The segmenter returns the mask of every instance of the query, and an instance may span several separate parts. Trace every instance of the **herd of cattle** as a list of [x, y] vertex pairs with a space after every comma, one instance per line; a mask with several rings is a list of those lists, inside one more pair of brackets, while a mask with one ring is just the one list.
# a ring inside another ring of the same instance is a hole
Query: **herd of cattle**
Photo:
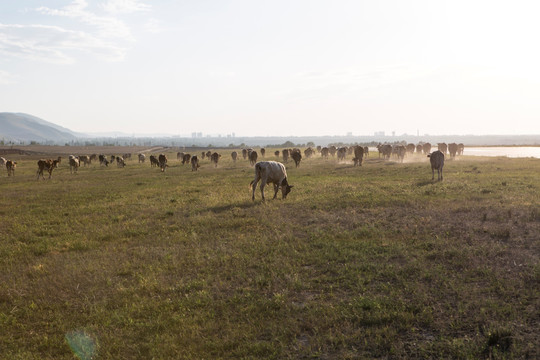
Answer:
[[[449, 153], [451, 158], [463, 154], [464, 144], [452, 144], [441, 143], [437, 144], [438, 151], [431, 152], [432, 146], [429, 142], [416, 145], [412, 144], [402, 145], [380, 144], [377, 147], [379, 157], [388, 160], [393, 157], [399, 162], [403, 162], [405, 156], [416, 153], [427, 155], [430, 159], [433, 181], [435, 169], [438, 173], [438, 181], [443, 179], [442, 171], [444, 164], [445, 154]], [[309, 147], [302, 152], [299, 148], [278, 150], [274, 151], [274, 156], [286, 163], [291, 159], [295, 162], [295, 167], [299, 167], [303, 158], [310, 158], [318, 154], [326, 160], [329, 156], [336, 157], [338, 161], [346, 161], [347, 155], [352, 156], [353, 166], [362, 166], [364, 157], [369, 157], [369, 148], [365, 146], [347, 146], [337, 147], [332, 145], [327, 147], [318, 146], [315, 148]], [[230, 152], [232, 160], [235, 164], [241, 155], [244, 160], [249, 160], [251, 166], [255, 166], [255, 178], [252, 185], [261, 180], [261, 192], [264, 200], [264, 186], [268, 183], [274, 183], [275, 197], [280, 187], [284, 198], [292, 187], [288, 185], [285, 167], [282, 163], [274, 161], [267, 161], [257, 162], [259, 154], [255, 149], [241, 149], [240, 155], [237, 151]], [[108, 157], [102, 154], [82, 155], [77, 156], [69, 155], [68, 162], [71, 173], [77, 173], [80, 166], [88, 166], [93, 162], [99, 162], [100, 166], [107, 167], [115, 162], [118, 167], [122, 168], [126, 166], [126, 162], [132, 155], [128, 153], [121, 156], [112, 155]], [[48, 172], [51, 179], [53, 170], [62, 162], [62, 157], [55, 159], [42, 159], [38, 161], [37, 179], [44, 178], [44, 171]], [[183, 164], [191, 164], [192, 171], [197, 171], [200, 166], [199, 156], [183, 152], [177, 152], [177, 159]], [[168, 160], [165, 154], [149, 155], [150, 165], [157, 168], [164, 172], [168, 166]], [[207, 158], [216, 168], [222, 155], [216, 152], [204, 151], [200, 153], [201, 160]], [[9, 177], [14, 175], [17, 162], [0, 157], [0, 166], [5, 166]], [[145, 163], [146, 155], [141, 152], [137, 155], [139, 163]], [[266, 150], [262, 147], [259, 151], [262, 158], [266, 157]]]

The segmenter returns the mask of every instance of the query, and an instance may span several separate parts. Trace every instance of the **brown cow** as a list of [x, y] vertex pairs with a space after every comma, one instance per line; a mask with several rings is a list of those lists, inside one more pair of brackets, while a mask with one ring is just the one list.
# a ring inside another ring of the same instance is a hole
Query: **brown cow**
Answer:
[[287, 195], [291, 190], [293, 186], [288, 184], [287, 175], [285, 167], [282, 163], [271, 161], [263, 161], [255, 164], [255, 179], [250, 183], [250, 187], [252, 190], [252, 200], [255, 201], [255, 190], [260, 179], [260, 188], [263, 202], [265, 201], [264, 188], [267, 183], [274, 183], [274, 200], [277, 196], [277, 192], [281, 186], [282, 192], [282, 199], [285, 199]]
[[153, 155], [150, 155], [150, 161], [151, 167], [155, 167], [153, 166], [159, 167], [159, 162], [157, 157]]
[[438, 150], [432, 153], [428, 155], [427, 155], [430, 159], [431, 166], [432, 170], [432, 182], [434, 179], [434, 171], [437, 170], [438, 174], [438, 180], [441, 181], [443, 180], [443, 175], [444, 157], [444, 153]]
[[160, 154], [158, 157], [158, 161], [161, 172], [164, 172], [166, 168], [167, 166], [168, 168], [167, 162], [167, 158], [164, 154]]
[[260, 149], [261, 155], [264, 159], [265, 155], [265, 148], [262, 148]]
[[432, 145], [428, 142], [429, 143], [425, 143], [422, 145], [424, 154], [428, 155], [431, 151], [431, 149]]
[[221, 154], [218, 154], [217, 152], [213, 152], [215, 153], [212, 153], [210, 157], [211, 161], [211, 162], [215, 164], [215, 167], [219, 166], [218, 165], [219, 158], [221, 157]]
[[8, 176], [14, 176], [14, 172], [17, 164], [17, 162], [11, 160], [7, 160], [5, 164], [7, 171]]
[[199, 163], [198, 157], [195, 154], [193, 157], [192, 155], [190, 162], [191, 160], [192, 170], [193, 171], [197, 171], [200, 166]]
[[49, 180], [52, 176], [52, 171], [57, 167], [58, 161], [59, 160], [45, 159], [40, 159], [37, 164], [38, 164], [37, 179], [39, 179], [40, 175], [44, 180], [44, 176], [43, 174], [44, 170], [47, 170], [49, 174]]
[[291, 156], [295, 162], [295, 166], [298, 167], [300, 164], [302, 157], [301, 152], [298, 150], [294, 150], [291, 155]]
[[354, 155], [355, 157], [353, 158], [354, 166], [362, 166], [363, 159], [364, 153], [364, 148], [361, 146], [355, 146], [354, 149]]
[[231, 157], [234, 163], [236, 163], [238, 155], [239, 154], [235, 151], [234, 150], [231, 154]]
[[249, 157], [250, 165], [253, 166], [256, 164], [258, 156], [257, 152], [254, 150], [252, 150], [249, 155]]
[[286, 162], [288, 162], [289, 156], [289, 150], [287, 149], [283, 149], [282, 152], [283, 161]]
[[80, 163], [78, 157], [71, 155], [69, 155], [69, 159], [70, 173], [74, 173], [73, 172], [77, 173]]
[[455, 158], [456, 155], [458, 151], [458, 145], [455, 143], [452, 143], [448, 144], [448, 151], [450, 155], [451, 158]]
[[190, 163], [191, 155], [186, 153], [186, 154], [183, 155], [182, 161], [182, 165]]

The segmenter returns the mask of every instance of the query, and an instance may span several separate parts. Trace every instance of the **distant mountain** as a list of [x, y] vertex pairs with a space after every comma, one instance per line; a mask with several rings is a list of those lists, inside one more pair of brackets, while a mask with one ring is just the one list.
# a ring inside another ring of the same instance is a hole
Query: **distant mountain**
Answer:
[[0, 115], [0, 140], [9, 141], [18, 141], [29, 142], [31, 141], [44, 142], [48, 141], [58, 143], [74, 140], [76, 140], [80, 135], [66, 128], [57, 125], [34, 116], [22, 113], [14, 113], [2, 112]]

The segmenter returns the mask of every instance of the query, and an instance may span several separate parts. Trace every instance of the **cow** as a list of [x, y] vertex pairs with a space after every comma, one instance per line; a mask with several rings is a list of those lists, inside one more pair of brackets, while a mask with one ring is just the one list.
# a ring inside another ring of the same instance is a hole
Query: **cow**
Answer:
[[432, 182], [434, 179], [434, 171], [437, 170], [438, 174], [438, 181], [442, 181], [443, 179], [444, 154], [444, 153], [439, 150], [438, 150], [426, 156], [430, 158], [430, 160], [432, 171]]
[[328, 159], [329, 151], [328, 147], [323, 147], [321, 150], [321, 157], [326, 158], [324, 159]]
[[424, 154], [430, 154], [432, 145], [428, 142], [429, 143], [425, 143], [422, 145]]
[[90, 160], [90, 164], [93, 161], [97, 161], [98, 159], [98, 155], [96, 154], [91, 154], [89, 158]]
[[239, 154], [235, 151], [234, 150], [231, 154], [231, 157], [234, 163], [236, 163], [238, 155]]
[[364, 157], [369, 157], [369, 148], [368, 146], [364, 146], [363, 148], [364, 152]]
[[354, 166], [362, 166], [363, 159], [364, 153], [364, 148], [361, 146], [355, 146], [354, 149], [354, 155], [355, 157], [353, 158]]
[[297, 168], [300, 164], [302, 157], [301, 152], [297, 149], [292, 152], [291, 156], [293, 159], [295, 163], [295, 165]]
[[346, 157], [347, 152], [347, 148], [345, 147], [340, 147], [337, 151], [337, 160], [340, 161], [344, 161]]
[[262, 148], [260, 149], [261, 155], [264, 159], [265, 155], [265, 148]]
[[150, 161], [151, 167], [155, 167], [153, 166], [159, 167], [159, 162], [157, 157], [153, 155], [150, 155]]
[[247, 149], [243, 148], [245, 149], [242, 149], [242, 154], [244, 161], [247, 157]]
[[459, 143], [458, 146], [458, 155], [463, 155], [464, 149], [464, 145], [463, 143]]
[[0, 166], [4, 167], [7, 161], [4, 157], [0, 157]]
[[203, 159], [204, 160], [206, 156], [206, 154], [203, 150], [201, 153], [202, 160]]
[[396, 145], [393, 150], [395, 153], [399, 162], [403, 163], [404, 159], [405, 156], [407, 152], [407, 148], [405, 146], [401, 145]]
[[101, 153], [98, 157], [100, 164], [100, 166], [103, 166], [104, 165], [108, 167], [109, 162], [106, 157], [106, 156], [102, 154]]
[[310, 158], [314, 155], [315, 151], [314, 152], [313, 148], [309, 147], [305, 150], [304, 149], [304, 154], [306, 158]]
[[183, 160], [184, 154], [184, 152], [177, 152], [177, 160], [182, 161], [182, 164], [184, 164]]
[[391, 145], [389, 144], [383, 144], [385, 145], [379, 144], [378, 146], [379, 156], [379, 158], [381, 154], [383, 155], [383, 159], [388, 160], [389, 160], [392, 154], [393, 149]]
[[212, 153], [209, 149], [206, 153], [206, 157], [210, 159], [212, 155]]
[[125, 168], [125, 158], [124, 160], [123, 156], [118, 156], [116, 157], [117, 167], [123, 168], [124, 166]]
[[166, 168], [167, 166], [168, 168], [167, 162], [167, 158], [164, 154], [160, 154], [158, 157], [158, 161], [161, 172], [164, 172]]
[[80, 163], [78, 157], [71, 155], [69, 155], [69, 161], [70, 173], [74, 173], [73, 172], [77, 173]]
[[144, 163], [146, 159], [146, 158], [145, 154], [138, 154], [138, 162], [141, 163], [141, 162]]
[[287, 149], [283, 149], [282, 154], [283, 160], [286, 164], [288, 162], [289, 156], [289, 150]]
[[257, 152], [254, 150], [250, 152], [249, 157], [250, 165], [253, 166], [256, 164], [258, 156]]
[[81, 155], [77, 158], [79, 158], [79, 162], [80, 164], [84, 164], [85, 167], [91, 163], [90, 157], [86, 155]]
[[17, 164], [17, 162], [10, 160], [6, 160], [5, 164], [7, 171], [8, 177], [13, 175], [14, 176], [15, 169]]
[[183, 155], [182, 161], [182, 165], [190, 163], [191, 157], [191, 155], [186, 153], [186, 154]]
[[113, 155], [111, 155], [110, 160], [111, 163], [114, 163], [115, 161], [115, 156]]
[[413, 143], [410, 143], [406, 145], [406, 152], [412, 155], [413, 154], [414, 154], [416, 147]]
[[219, 158], [221, 157], [221, 154], [218, 154], [217, 152], [213, 152], [215, 153], [212, 153], [210, 157], [211, 161], [211, 162], [215, 164], [215, 167], [219, 166], [218, 165]]
[[275, 158], [279, 158], [280, 154], [280, 151], [278, 150], [277, 149], [274, 153], [274, 155], [277, 157]]
[[131, 159], [132, 155], [131, 153], [124, 153], [126, 154], [122, 154], [124, 155], [122, 156], [125, 161], [128, 161], [126, 160]]
[[337, 150], [336, 146], [333, 145], [328, 148], [329, 150], [329, 154], [333, 157], [334, 157], [337, 151]]
[[445, 154], [447, 153], [448, 147], [446, 143], [438, 143], [438, 150], [444, 153]]
[[198, 157], [195, 155], [193, 156], [192, 156], [190, 160], [191, 162], [192, 167], [192, 171], [197, 171], [200, 166], [199, 163]]
[[44, 175], [43, 174], [44, 170], [47, 170], [49, 174], [49, 180], [52, 176], [52, 171], [57, 167], [58, 161], [59, 160], [45, 159], [41, 159], [36, 163], [38, 164], [37, 179], [39, 180], [40, 174], [43, 179], [44, 179]]
[[458, 145], [455, 143], [452, 143], [448, 144], [448, 151], [450, 155], [451, 158], [455, 158], [456, 155], [458, 151]]
[[267, 183], [274, 183], [274, 194], [273, 199], [276, 199], [278, 191], [281, 186], [282, 194], [282, 199], [285, 199], [290, 192], [293, 186], [288, 184], [287, 174], [285, 167], [282, 163], [274, 161], [263, 161], [255, 164], [255, 179], [249, 184], [252, 191], [252, 200], [255, 201], [255, 190], [260, 179], [260, 188], [263, 202], [265, 201], [264, 188]]
[[419, 145], [416, 145], [416, 151], [419, 155], [420, 154], [423, 152], [423, 146], [421, 144], [417, 144]]

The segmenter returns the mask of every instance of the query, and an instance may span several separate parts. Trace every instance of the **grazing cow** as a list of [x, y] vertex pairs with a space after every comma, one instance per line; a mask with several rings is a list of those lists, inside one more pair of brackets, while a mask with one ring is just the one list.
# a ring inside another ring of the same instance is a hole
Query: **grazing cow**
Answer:
[[113, 155], [111, 155], [110, 160], [111, 163], [114, 163], [115, 161], [115, 156]]
[[451, 158], [455, 158], [456, 155], [458, 151], [458, 145], [455, 143], [452, 143], [448, 144], [448, 151], [450, 155]]
[[8, 177], [13, 175], [14, 177], [14, 173], [17, 163], [17, 162], [10, 160], [6, 160], [5, 164], [7, 171]]
[[98, 155], [96, 154], [92, 154], [91, 156], [90, 154], [89, 160], [90, 158], [90, 163], [93, 161], [97, 161], [98, 159]]
[[49, 174], [49, 180], [52, 176], [52, 171], [57, 167], [58, 161], [59, 160], [45, 159], [40, 159], [37, 164], [38, 164], [37, 179], [39, 179], [40, 175], [44, 180], [44, 176], [43, 174], [44, 170], [47, 170]]
[[278, 159], [280, 155], [280, 151], [278, 150], [277, 149], [274, 153], [274, 154]]
[[192, 156], [190, 160], [191, 162], [192, 167], [192, 171], [197, 171], [200, 166], [199, 163], [198, 157], [195, 155], [193, 156]]
[[444, 153], [442, 154], [446, 154], [447, 153], [448, 147], [446, 143], [438, 143], [438, 150], [442, 152]]
[[265, 148], [262, 148], [260, 149], [261, 155], [264, 159], [265, 155]]
[[182, 161], [182, 164], [184, 164], [183, 160], [184, 154], [184, 152], [177, 152], [177, 160]]
[[124, 155], [122, 156], [125, 161], [128, 161], [126, 160], [131, 159], [132, 155], [131, 153], [124, 153], [126, 154], [122, 154]]
[[155, 167], [153, 166], [159, 167], [159, 162], [157, 157], [153, 155], [150, 155], [150, 161], [151, 167]]
[[363, 148], [364, 152], [364, 157], [368, 157], [369, 155], [369, 148], [368, 146], [364, 146]]
[[191, 155], [189, 154], [184, 154], [183, 157], [182, 161], [182, 165], [190, 163]]
[[444, 153], [438, 150], [432, 153], [428, 155], [427, 155], [430, 159], [431, 166], [432, 170], [432, 182], [434, 179], [434, 171], [437, 170], [438, 174], [438, 181], [442, 181], [443, 179], [444, 154]]
[[215, 153], [212, 153], [210, 157], [211, 161], [211, 162], [215, 164], [215, 167], [219, 166], [218, 165], [219, 158], [221, 157], [221, 154], [218, 154], [217, 152], [213, 152]]
[[297, 168], [300, 164], [302, 157], [301, 152], [298, 150], [294, 150], [291, 155], [295, 163], [295, 165]]
[[125, 160], [122, 156], [118, 156], [116, 157], [117, 167], [121, 167], [121, 168], [125, 167]]
[[237, 157], [238, 157], [238, 153], [235, 151], [234, 151], [231, 153], [231, 157], [234, 163], [236, 163]]
[[138, 162], [141, 163], [141, 162], [144, 163], [146, 158], [145, 154], [138, 154]]
[[315, 150], [314, 150], [310, 147], [308, 147], [304, 152], [305, 157], [307, 158], [311, 158], [315, 152]]
[[419, 143], [416, 147], [416, 151], [419, 155], [420, 154], [423, 152], [423, 146], [420, 144]]
[[71, 155], [69, 155], [69, 161], [70, 173], [74, 173], [73, 172], [77, 173], [80, 163], [78, 157]]
[[260, 179], [260, 188], [263, 202], [265, 201], [264, 188], [268, 182], [274, 184], [274, 200], [277, 196], [277, 192], [281, 186], [282, 192], [282, 199], [285, 199], [288, 194], [291, 190], [293, 186], [288, 184], [287, 175], [285, 167], [283, 164], [275, 161], [263, 161], [255, 164], [255, 179], [249, 184], [252, 191], [252, 200], [255, 201], [255, 190]]
[[464, 149], [464, 145], [465, 144], [461, 143], [459, 144], [458, 145], [458, 155], [463, 155]]
[[203, 151], [202, 153], [201, 151], [201, 156], [203, 160], [205, 159], [206, 155], [207, 154]]
[[164, 172], [166, 168], [167, 166], [168, 168], [167, 162], [167, 158], [164, 154], [160, 154], [158, 157], [158, 161], [161, 172]]
[[85, 167], [91, 163], [90, 157], [86, 155], [81, 155], [78, 157], [79, 159], [80, 164], [83, 164]]
[[5, 166], [5, 165], [7, 161], [4, 157], [0, 157], [0, 166]]
[[243, 150], [242, 148], [242, 154], [244, 161], [247, 157], [248, 151], [246, 151], [248, 150], [244, 148]]
[[256, 164], [258, 156], [257, 152], [254, 150], [252, 150], [249, 155], [249, 157], [250, 165], [253, 166]]
[[212, 155], [212, 153], [209, 149], [206, 153], [206, 157], [210, 159]]
[[320, 153], [322, 149], [322, 146], [320, 145], [319, 144], [316, 148], [317, 152]]
[[429, 143], [425, 143], [421, 146], [423, 146], [423, 151], [425, 155], [430, 154], [432, 145]]
[[362, 166], [363, 159], [364, 153], [364, 148], [361, 146], [355, 146], [354, 149], [354, 155], [355, 157], [353, 158], [354, 166]]
[[289, 151], [288, 149], [284, 149], [283, 151], [282, 149], [282, 154], [283, 160], [286, 164], [287, 163], [289, 158]]

